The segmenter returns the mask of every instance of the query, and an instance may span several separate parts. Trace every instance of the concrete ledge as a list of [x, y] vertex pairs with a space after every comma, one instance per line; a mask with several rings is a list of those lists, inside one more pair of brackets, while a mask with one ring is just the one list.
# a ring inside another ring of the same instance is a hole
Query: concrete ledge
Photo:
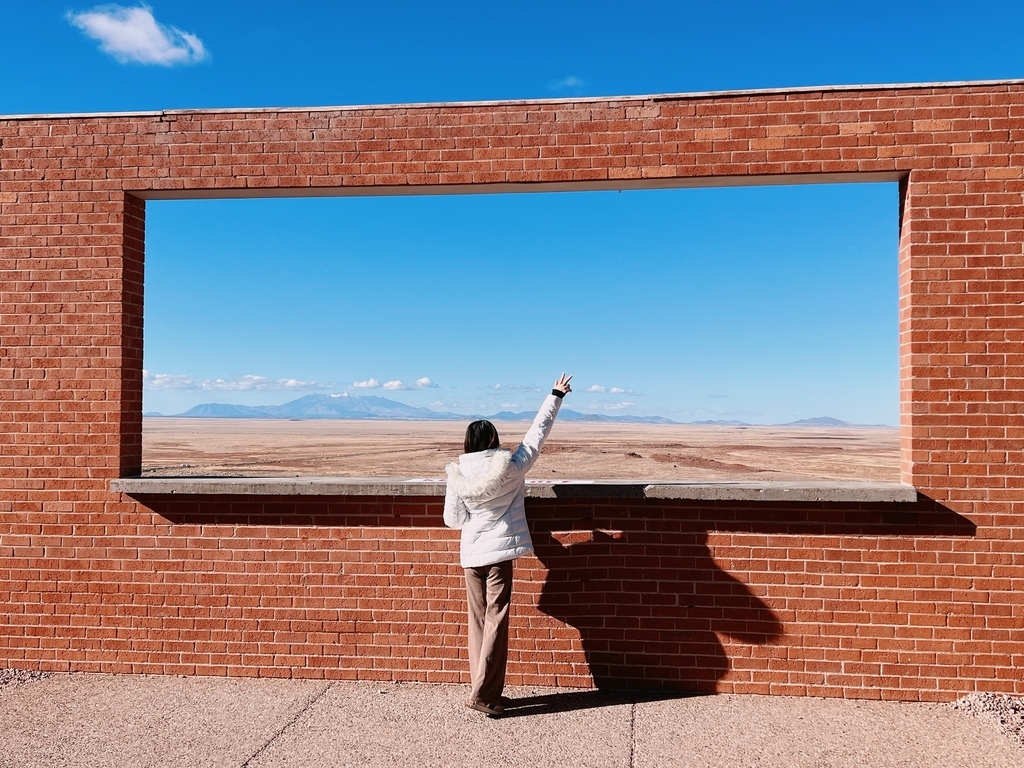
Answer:
[[657, 102], [702, 99], [817, 93], [838, 93], [883, 90], [909, 90], [1011, 86], [1024, 85], [1023, 78], [973, 80], [817, 85], [650, 94], [587, 96], [494, 100], [389, 103], [346, 105], [237, 107], [223, 108], [186, 108], [159, 110], [65, 113], [39, 113], [0, 115], [0, 120], [42, 120], [187, 116], [339, 112], [374, 110], [460, 108], [606, 103], [611, 102]]
[[[725, 501], [859, 502], [874, 503], [916, 502], [918, 493], [912, 486], [894, 483], [846, 482], [798, 482], [736, 483], [591, 481], [575, 480], [571, 481], [527, 481], [527, 496], [534, 498], [638, 498]], [[379, 478], [313, 477], [299, 478], [138, 477], [111, 480], [110, 491], [136, 496], [141, 495], [329, 496], [444, 496], [445, 484], [442, 478]]]

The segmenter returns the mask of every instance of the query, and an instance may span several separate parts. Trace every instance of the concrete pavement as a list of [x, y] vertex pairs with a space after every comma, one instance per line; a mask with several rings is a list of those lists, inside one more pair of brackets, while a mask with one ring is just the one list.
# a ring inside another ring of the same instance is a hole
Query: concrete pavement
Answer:
[[203, 766], [241, 768], [340, 766], [530, 766], [642, 768], [748, 766], [761, 768], [815, 766], [1021, 768], [1024, 751], [985, 723], [940, 705], [758, 696], [653, 696], [519, 687], [506, 692], [515, 702], [503, 719], [491, 719], [463, 707], [464, 687], [416, 684], [100, 675], [54, 675], [44, 680], [0, 687], [0, 768], [123, 766]]

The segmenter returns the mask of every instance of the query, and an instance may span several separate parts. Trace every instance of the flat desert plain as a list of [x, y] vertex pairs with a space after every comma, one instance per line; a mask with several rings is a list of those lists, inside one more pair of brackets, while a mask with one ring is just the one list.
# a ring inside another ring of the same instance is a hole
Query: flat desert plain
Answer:
[[[602, 424], [557, 422], [531, 477], [538, 480], [583, 480], [742, 481], [765, 482], [821, 479], [898, 482], [898, 429], [885, 427], [762, 427]], [[143, 476], [270, 477], [324, 476], [416, 478], [443, 478], [443, 465], [459, 456], [465, 427], [463, 422], [318, 420], [198, 419], [147, 417], [143, 429]], [[505, 447], [514, 448], [530, 425], [525, 422], [495, 422]]]

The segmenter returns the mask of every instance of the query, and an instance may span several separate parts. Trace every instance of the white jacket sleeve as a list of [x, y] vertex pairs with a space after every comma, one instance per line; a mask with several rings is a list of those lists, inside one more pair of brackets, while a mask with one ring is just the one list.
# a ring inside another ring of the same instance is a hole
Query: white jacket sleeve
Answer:
[[539, 456], [543, 444], [551, 430], [563, 399], [550, 393], [545, 399], [532, 425], [524, 437], [522, 442], [512, 456], [512, 462], [518, 470], [524, 473], [530, 469]]
[[443, 517], [445, 525], [451, 528], [461, 529], [469, 519], [469, 512], [463, 500], [452, 490], [450, 483], [446, 489]]

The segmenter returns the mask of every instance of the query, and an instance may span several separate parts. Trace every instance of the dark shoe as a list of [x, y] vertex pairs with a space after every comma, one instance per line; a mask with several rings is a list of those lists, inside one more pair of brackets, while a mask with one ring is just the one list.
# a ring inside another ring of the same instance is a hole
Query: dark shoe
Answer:
[[504, 713], [504, 707], [500, 704], [490, 704], [480, 701], [473, 701], [471, 700], [466, 702], [466, 706], [476, 711], [482, 712], [491, 717], [501, 717]]

